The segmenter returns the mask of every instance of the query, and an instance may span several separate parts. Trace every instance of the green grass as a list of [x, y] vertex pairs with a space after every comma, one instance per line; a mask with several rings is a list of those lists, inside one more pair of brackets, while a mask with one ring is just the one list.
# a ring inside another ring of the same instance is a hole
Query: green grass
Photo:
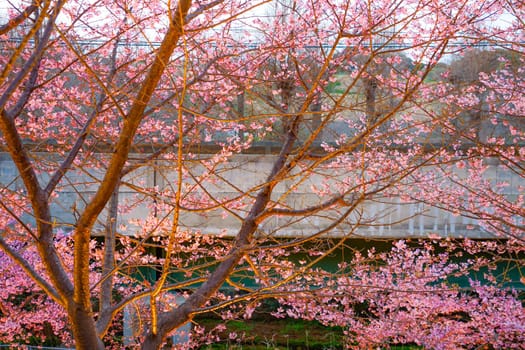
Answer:
[[[219, 333], [223, 341], [201, 347], [200, 350], [261, 350], [266, 349], [277, 350], [330, 350], [343, 349], [344, 336], [342, 327], [326, 327], [315, 321], [310, 321], [291, 319], [255, 319], [243, 321], [236, 320], [224, 321], [217, 319], [202, 319], [194, 320], [209, 331], [222, 322], [226, 327], [226, 331]], [[384, 350], [424, 350], [423, 347], [412, 345], [392, 345], [383, 347]], [[228, 340], [231, 332], [236, 332], [239, 338], [232, 340]]]
[[[284, 320], [280, 319], [266, 319], [262, 320], [228, 321], [224, 323], [226, 330], [221, 333], [222, 342], [203, 347], [202, 349], [241, 349], [255, 350], [264, 349], [294, 349], [313, 350], [336, 349], [343, 349], [342, 344], [343, 334], [342, 329], [336, 328], [326, 327], [317, 322], [289, 319]], [[211, 319], [202, 319], [196, 322], [210, 330], [222, 321]], [[237, 339], [228, 341], [228, 335], [233, 332], [243, 337], [243, 340], [238, 342]]]
[[227, 323], [228, 330], [229, 329], [239, 332], [251, 332], [254, 330], [254, 326], [251, 324], [247, 322], [232, 320]]

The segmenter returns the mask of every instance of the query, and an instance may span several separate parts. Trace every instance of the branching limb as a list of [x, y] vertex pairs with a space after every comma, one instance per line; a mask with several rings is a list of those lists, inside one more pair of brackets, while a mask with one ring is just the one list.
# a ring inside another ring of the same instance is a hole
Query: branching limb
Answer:
[[[39, 38], [38, 43], [32, 55], [29, 57], [20, 70], [13, 78], [7, 86], [0, 98], [0, 108], [4, 108], [6, 104], [15, 92], [35, 66], [41, 58], [45, 50], [55, 25], [55, 21], [63, 4], [63, 1], [59, 1], [54, 8], [52, 14], [46, 23], [43, 32], [42, 37]], [[12, 66], [20, 53], [17, 52], [12, 55], [10, 62], [5, 66], [0, 77], [0, 83], [4, 83], [8, 73], [9, 73]], [[37, 24], [35, 26], [30, 34], [35, 35], [39, 27]], [[39, 19], [40, 22], [44, 22], [45, 14], [42, 14]], [[23, 47], [20, 45], [18, 52]]]
[[[272, 216], [272, 215], [295, 216], [299, 216], [312, 215], [327, 209], [335, 205], [339, 205], [346, 206], [350, 204], [348, 200], [345, 199], [345, 194], [331, 198], [331, 199], [320, 204], [297, 210], [288, 209], [280, 208], [274, 208], [266, 211], [262, 217]], [[354, 198], [349, 201], [354, 202]]]
[[61, 306], [65, 306], [66, 304], [65, 300], [62, 298], [55, 288], [51, 285], [34, 269], [32, 265], [10, 246], [0, 235], [0, 247], [17, 265], [21, 267], [24, 271], [39, 287], [43, 289], [45, 293]]
[[23, 22], [28, 18], [38, 9], [37, 2], [38, 1], [33, 1], [33, 3], [27, 7], [21, 12], [16, 16], [12, 18], [6, 23], [2, 25], [0, 25], [0, 35], [7, 33]]
[[70, 294], [73, 288], [68, 276], [64, 269], [54, 246], [52, 220], [49, 205], [47, 201], [47, 197], [41, 188], [36, 174], [30, 160], [28, 153], [16, 128], [14, 120], [8, 116], [3, 109], [0, 118], [0, 129], [7, 144], [8, 149], [13, 161], [17, 168], [23, 181], [30, 200], [36, 220], [38, 236], [37, 244], [42, 260], [46, 267], [54, 284], [58, 289], [61, 295], [65, 296]]
[[[73, 163], [85, 142], [87, 138], [90, 128], [102, 109], [104, 102], [109, 92], [103, 88], [103, 92], [97, 97], [95, 106], [79, 134], [73, 146], [64, 160], [51, 177], [45, 189], [46, 193], [49, 197]], [[111, 67], [107, 81], [112, 82], [117, 72], [116, 61], [119, 42], [118, 37], [114, 45], [111, 57]]]

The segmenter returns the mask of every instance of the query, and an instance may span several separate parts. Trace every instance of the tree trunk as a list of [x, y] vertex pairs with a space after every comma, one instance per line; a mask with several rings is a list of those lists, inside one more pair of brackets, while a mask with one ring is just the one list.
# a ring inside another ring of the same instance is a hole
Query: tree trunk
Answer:
[[376, 109], [376, 100], [377, 80], [374, 78], [367, 78], [364, 82], [365, 87], [366, 109], [366, 113], [369, 127], [373, 125], [377, 122], [378, 116]]
[[159, 335], [148, 334], [142, 344], [141, 349], [144, 350], [155, 350], [160, 349], [161, 345], [162, 345], [163, 341], [162, 337]]
[[321, 98], [320, 94], [316, 94], [310, 106], [310, 111], [312, 112], [311, 133], [318, 132], [315, 142], [319, 144], [323, 141], [323, 130], [317, 131], [320, 127], [322, 122], [322, 118], [321, 114], [322, 106]]
[[110, 325], [113, 287], [115, 260], [116, 232], [117, 228], [119, 193], [120, 183], [117, 184], [109, 203], [106, 225], [104, 244], [104, 257], [102, 269], [102, 276], [103, 280], [101, 284], [101, 288], [99, 302], [99, 315], [97, 327], [98, 333], [103, 336], [106, 332]]
[[103, 342], [98, 336], [95, 325], [92, 313], [84, 311], [78, 304], [74, 304], [69, 307], [69, 312], [68, 312], [75, 341], [75, 346], [77, 350], [101, 350], [105, 349]]

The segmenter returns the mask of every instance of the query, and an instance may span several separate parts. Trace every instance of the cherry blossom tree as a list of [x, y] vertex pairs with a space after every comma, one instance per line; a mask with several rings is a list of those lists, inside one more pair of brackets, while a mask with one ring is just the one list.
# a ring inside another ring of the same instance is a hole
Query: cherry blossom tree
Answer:
[[[458, 346], [491, 343], [492, 339], [467, 327], [502, 327], [494, 346], [517, 344], [523, 325], [519, 303], [513, 293], [471, 282], [475, 297], [464, 294], [446, 278], [468, 273], [472, 264], [492, 265], [491, 259], [458, 265], [431, 250], [415, 251], [398, 241], [390, 255], [370, 254], [370, 259], [389, 268], [374, 268], [355, 251], [355, 266], [329, 274], [316, 270], [318, 262], [380, 224], [390, 213], [369, 210], [374, 203], [414, 202], [477, 220], [468, 228], [506, 241], [500, 248], [518, 260], [523, 254], [523, 179], [524, 9], [517, 2], [496, 0], [423, 1], [417, 0], [343, 1], [283, 1], [269, 7], [269, 1], [84, 1], [19, 1], [8, 8], [9, 20], [0, 25], [0, 128], [4, 153], [17, 172], [2, 180], [0, 208], [0, 240], [2, 267], [26, 278], [17, 288], [4, 278], [6, 299], [25, 293], [43, 295], [59, 317], [67, 315], [71, 333], [61, 335], [65, 343], [71, 338], [77, 349], [102, 349], [110, 327], [126, 308], [143, 303], [143, 323], [137, 341], [143, 349], [159, 349], [170, 333], [200, 314], [242, 304], [247, 317], [262, 298], [280, 298], [290, 316], [322, 319], [327, 324], [346, 325], [353, 345], [372, 344], [365, 334], [382, 334], [381, 341], [416, 342], [433, 347], [441, 346], [437, 338], [462, 329], [464, 336], [454, 340]], [[499, 65], [458, 86], [445, 76], [431, 80], [434, 68], [453, 54], [486, 44], [510, 53], [496, 57]], [[454, 119], [481, 106], [499, 132], [479, 138], [475, 128], [459, 128]], [[370, 304], [368, 319], [344, 318], [340, 311], [358, 302]], [[508, 182], [488, 176], [496, 168], [513, 175]], [[446, 323], [442, 327], [417, 321], [427, 314]], [[383, 330], [401, 322], [405, 328], [396, 333]], [[476, 253], [494, 253], [489, 244], [481, 246]], [[405, 268], [417, 274], [416, 279], [399, 274]], [[467, 315], [468, 322], [460, 322], [448, 316]], [[498, 301], [494, 311], [486, 303], [488, 297]], [[175, 302], [174, 291], [184, 295], [184, 302]], [[3, 302], [2, 317], [13, 314]], [[396, 220], [401, 224], [412, 218], [410, 213]], [[426, 327], [420, 338], [413, 336], [422, 327]], [[15, 329], [5, 331], [13, 341]], [[71, 237], [64, 246], [64, 231]], [[327, 296], [314, 295], [313, 287]], [[306, 260], [293, 259], [302, 253]]]
[[[328, 326], [339, 326], [344, 329], [346, 347], [358, 349], [382, 347], [394, 344], [413, 344], [432, 349], [476, 348], [490, 345], [496, 348], [519, 349], [523, 343], [523, 305], [516, 292], [502, 288], [488, 271], [482, 271], [488, 260], [478, 253], [513, 251], [515, 247], [508, 249], [495, 242], [473, 241], [468, 240], [460, 242], [446, 240], [438, 242], [416, 242], [396, 241], [390, 251], [384, 252], [369, 251], [365, 254], [357, 253], [353, 259], [341, 264], [336, 279], [320, 270], [296, 281], [295, 294], [281, 299], [281, 306], [274, 315], [278, 317], [289, 317], [316, 320]], [[465, 276], [472, 276], [472, 271], [477, 271], [491, 281], [482, 283], [471, 278], [467, 281]], [[459, 261], [453, 258], [459, 254], [469, 255]], [[304, 285], [317, 287], [307, 291]]]

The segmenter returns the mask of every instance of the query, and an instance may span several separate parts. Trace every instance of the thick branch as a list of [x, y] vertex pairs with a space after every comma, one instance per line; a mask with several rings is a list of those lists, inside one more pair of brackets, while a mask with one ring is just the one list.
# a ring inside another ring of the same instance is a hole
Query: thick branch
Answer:
[[158, 333], [148, 333], [142, 347], [144, 349], [156, 349], [162, 342], [167, 333], [174, 329], [188, 320], [194, 312], [204, 305], [228, 278], [235, 267], [245, 254], [246, 249], [249, 249], [253, 235], [257, 230], [262, 214], [266, 208], [270, 200], [272, 191], [279, 179], [286, 175], [290, 169], [286, 166], [286, 162], [297, 140], [297, 132], [302, 119], [300, 116], [296, 116], [288, 124], [288, 129], [286, 135], [286, 139], [267, 179], [266, 184], [259, 192], [251, 209], [247, 216], [244, 220], [238, 233], [233, 247], [226, 258], [221, 262], [208, 278], [184, 303], [174, 310], [161, 314], [158, 321]]
[[47, 197], [41, 188], [36, 174], [33, 168], [28, 154], [24, 146], [13, 119], [12, 120], [3, 109], [0, 118], [0, 128], [12, 159], [16, 166], [24, 183], [36, 220], [37, 230], [39, 235], [37, 244], [42, 260], [46, 267], [55, 286], [63, 296], [71, 294], [73, 288], [70, 280], [62, 266], [53, 243], [53, 230], [50, 209], [47, 201]]
[[13, 29], [27, 19], [33, 13], [37, 10], [38, 6], [37, 6], [34, 1], [30, 6], [27, 7], [18, 15], [9, 20], [8, 22], [2, 25], [0, 25], [0, 35], [2, 35], [8, 32]]
[[[112, 195], [109, 206], [104, 241], [104, 257], [102, 269], [102, 275], [106, 278], [101, 282], [100, 299], [100, 303], [99, 318], [105, 319], [107, 313], [111, 314], [113, 278], [113, 272], [115, 265], [115, 242], [117, 226], [119, 193], [119, 185], [117, 185]], [[105, 323], [105, 329], [97, 329], [98, 334], [104, 334], [111, 323]]]
[[32, 69], [28, 79], [25, 85], [24, 90], [19, 99], [16, 105], [11, 108], [9, 112], [9, 115], [16, 119], [20, 114], [23, 110], [35, 88], [35, 85], [38, 77], [38, 73], [40, 65], [40, 61], [38, 61]]
[[110, 198], [120, 179], [121, 173], [127, 159], [134, 136], [144, 115], [144, 111], [152, 96], [168, 64], [170, 57], [177, 45], [181, 35], [185, 17], [191, 4], [191, 0], [181, 0], [174, 20], [170, 21], [170, 25], [151, 67], [124, 121], [122, 130], [103, 180], [98, 190], [79, 219], [75, 233], [74, 281], [75, 281], [74, 301], [85, 310], [91, 310], [89, 278], [89, 241], [92, 226]]

